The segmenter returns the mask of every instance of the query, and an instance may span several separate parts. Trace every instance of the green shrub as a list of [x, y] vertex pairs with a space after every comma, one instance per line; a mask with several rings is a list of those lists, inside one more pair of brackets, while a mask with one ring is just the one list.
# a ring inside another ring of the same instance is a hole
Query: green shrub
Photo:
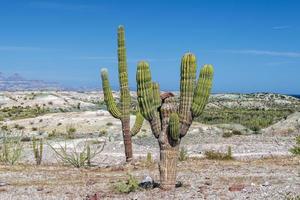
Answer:
[[114, 124], [111, 122], [107, 122], [106, 125], [108, 126], [112, 126]]
[[104, 128], [102, 128], [99, 132], [99, 136], [103, 136], [107, 134], [109, 132]]
[[179, 161], [182, 161], [180, 162], [185, 161], [188, 159], [188, 155], [187, 150], [183, 147], [181, 147], [179, 154], [179, 159], [178, 157]]
[[195, 120], [207, 124], [225, 124], [236, 123], [241, 124], [248, 128], [250, 128], [258, 133], [260, 129], [265, 128], [278, 121], [279, 121], [295, 111], [295, 109], [279, 108], [270, 109], [266, 110], [239, 108], [224, 108], [218, 109], [210, 108], [204, 110], [203, 114]]
[[40, 106], [33, 107], [25, 106], [27, 107], [17, 106], [12, 106], [11, 108], [7, 107], [0, 109], [0, 116], [1, 116], [8, 119], [13, 120], [27, 118], [36, 117], [45, 113], [47, 113], [51, 111], [48, 109], [38, 107]]
[[57, 158], [63, 162], [63, 163], [74, 166], [74, 167], [78, 168], [86, 166], [91, 166], [91, 160], [97, 155], [102, 152], [106, 143], [104, 141], [104, 144], [100, 147], [95, 148], [97, 149], [91, 149], [90, 145], [89, 144], [85, 144], [84, 148], [80, 151], [75, 147], [71, 150], [73, 151], [68, 151], [66, 146], [67, 145], [63, 146], [60, 145], [59, 149], [55, 149], [54, 147], [49, 144], [49, 145], [56, 154]]
[[234, 135], [242, 135], [242, 132], [238, 130], [233, 130], [232, 133]]
[[52, 138], [56, 136], [57, 136], [57, 132], [56, 129], [54, 129], [48, 134], [48, 138]]
[[21, 139], [19, 137], [17, 138], [7, 138], [5, 135], [1, 144], [0, 153], [0, 161], [4, 163], [12, 165], [16, 164], [19, 160], [21, 156], [23, 149], [23, 147], [21, 143]]
[[153, 162], [152, 153], [150, 152], [148, 152], [146, 158], [145, 164], [148, 168], [149, 167], [155, 162]]
[[146, 158], [146, 162], [148, 163], [152, 163], [153, 162], [152, 157], [152, 156], [151, 152], [148, 152]]
[[127, 175], [127, 180], [119, 180], [115, 185], [114, 183], [114, 188], [116, 192], [121, 193], [127, 193], [127, 194], [131, 192], [134, 192], [139, 189], [139, 185], [138, 181], [133, 175], [129, 174]]
[[285, 195], [285, 200], [300, 200], [300, 194], [296, 195], [295, 195], [288, 193], [289, 194]]
[[212, 160], [233, 160], [232, 154], [232, 150], [230, 145], [227, 150], [227, 153], [223, 153], [215, 151], [206, 151], [205, 154], [206, 158]]
[[73, 126], [71, 125], [66, 127], [67, 137], [69, 139], [74, 139], [75, 138], [76, 128]]
[[15, 123], [14, 128], [18, 130], [22, 130], [26, 128], [25, 127], [18, 124], [16, 124]]
[[300, 135], [295, 138], [296, 142], [296, 144], [292, 149], [291, 147], [290, 152], [294, 154], [295, 155], [300, 155]]
[[7, 125], [3, 125], [1, 128], [2, 131], [8, 131], [9, 130]]
[[227, 138], [231, 137], [233, 134], [233, 132], [231, 131], [227, 131], [223, 132], [223, 133], [222, 137]]

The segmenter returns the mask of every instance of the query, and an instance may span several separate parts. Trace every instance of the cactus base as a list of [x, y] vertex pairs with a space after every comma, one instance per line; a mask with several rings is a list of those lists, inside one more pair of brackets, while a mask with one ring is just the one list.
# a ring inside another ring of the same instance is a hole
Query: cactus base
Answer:
[[160, 188], [163, 190], [169, 190], [175, 188], [177, 172], [177, 167], [176, 167], [178, 159], [178, 146], [174, 147], [169, 147], [166, 149], [161, 149], [160, 152], [160, 161], [159, 165], [160, 177]]

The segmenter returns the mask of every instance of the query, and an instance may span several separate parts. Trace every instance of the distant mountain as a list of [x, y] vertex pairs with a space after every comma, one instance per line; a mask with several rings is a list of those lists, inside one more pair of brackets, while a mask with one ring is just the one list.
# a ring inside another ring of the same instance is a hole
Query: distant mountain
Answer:
[[42, 80], [30, 80], [26, 79], [22, 76], [21, 75], [16, 73], [12, 75], [6, 77], [3, 73], [0, 72], [0, 91], [18, 91], [23, 90], [21, 91], [28, 90], [60, 90], [61, 88], [58, 83], [54, 82], [46, 82]]

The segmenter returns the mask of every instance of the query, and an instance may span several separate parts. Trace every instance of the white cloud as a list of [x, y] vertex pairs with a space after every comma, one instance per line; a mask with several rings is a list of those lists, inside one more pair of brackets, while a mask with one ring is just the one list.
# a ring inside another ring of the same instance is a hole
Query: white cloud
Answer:
[[279, 62], [281, 61], [277, 62], [270, 62], [265, 64], [268, 66], [278, 66], [289, 65], [294, 64], [297, 62], [283, 61]]
[[39, 8], [53, 9], [66, 10], [82, 10], [94, 8], [96, 7], [93, 5], [84, 4], [64, 3], [55, 2], [47, 1], [34, 1], [29, 3], [29, 6]]
[[[78, 57], [78, 59], [85, 60], [95, 60], [104, 61], [117, 62], [117, 57], [115, 56], [81, 56], [83, 57]], [[148, 62], [171, 62], [179, 60], [180, 59], [165, 58], [159, 59], [151, 58], [135, 59], [129, 59], [131, 58], [127, 59], [127, 62], [132, 63], [136, 63], [142, 60], [144, 60]]]
[[272, 29], [277, 30], [282, 30], [291, 28], [291, 26], [285, 25], [283, 26], [276, 26], [272, 27]]
[[110, 56], [105, 57], [107, 56], [81, 56], [83, 57], [79, 57], [78, 59], [87, 60], [109, 60], [113, 61], [116, 60], [116, 57]]
[[31, 51], [42, 50], [42, 48], [38, 47], [22, 46], [0, 46], [0, 51]]
[[216, 52], [230, 53], [239, 54], [244, 54], [255, 55], [270, 56], [285, 57], [300, 58], [300, 52], [286, 52], [276, 51], [258, 50], [223, 50], [219, 51], [213, 51]]

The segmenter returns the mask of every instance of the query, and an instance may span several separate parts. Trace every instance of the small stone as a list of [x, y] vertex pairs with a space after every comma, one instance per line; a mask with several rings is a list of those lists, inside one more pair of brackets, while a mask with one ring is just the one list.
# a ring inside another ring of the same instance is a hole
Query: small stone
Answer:
[[93, 195], [88, 195], [86, 198], [86, 200], [100, 200], [100, 196], [101, 197], [99, 192], [98, 192]]
[[142, 183], [147, 182], [153, 182], [153, 180], [150, 176], [146, 176], [142, 181]]
[[6, 182], [0, 182], [0, 187], [2, 187], [8, 185]]
[[94, 180], [89, 179], [86, 183], [86, 186], [88, 186], [96, 184], [96, 181]]
[[270, 186], [270, 183], [267, 181], [263, 183], [262, 186], [266, 186], [264, 187], [269, 186]]
[[43, 191], [45, 189], [43, 187], [39, 187], [38, 186], [37, 191]]
[[0, 192], [7, 192], [7, 189], [3, 188], [0, 188]]
[[229, 187], [229, 191], [234, 192], [243, 190], [245, 187], [245, 185], [243, 184], [233, 184], [233, 185]]
[[176, 188], [182, 187], [183, 185], [184, 184], [180, 181], [178, 181], [175, 185]]
[[204, 193], [204, 192], [207, 188], [207, 186], [201, 186], [197, 187], [199, 188], [198, 192], [203, 193]]
[[212, 185], [212, 182], [210, 181], [206, 181], [204, 184], [208, 186]]

